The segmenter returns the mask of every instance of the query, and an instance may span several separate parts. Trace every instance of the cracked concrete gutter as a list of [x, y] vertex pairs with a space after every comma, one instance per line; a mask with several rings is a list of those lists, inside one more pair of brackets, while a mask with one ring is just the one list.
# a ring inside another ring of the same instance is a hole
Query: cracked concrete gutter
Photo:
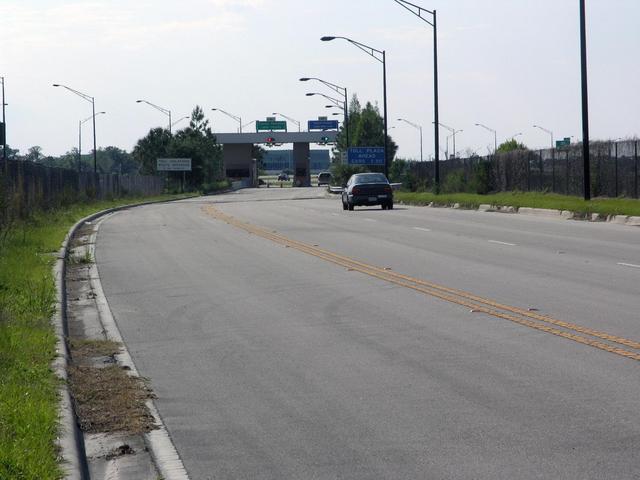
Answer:
[[[121, 456], [125, 460], [120, 462], [107, 461], [98, 476], [92, 473], [87, 460], [88, 454], [92, 455], [113, 451], [124, 444], [123, 439], [117, 435], [98, 435], [85, 445], [85, 438], [79, 428], [68, 383], [67, 371], [71, 359], [66, 340], [69, 335], [67, 290], [66, 279], [67, 270], [66, 261], [72, 249], [72, 242], [76, 234], [83, 226], [91, 225], [94, 220], [99, 219], [86, 246], [90, 255], [94, 254], [95, 237], [100, 223], [108, 215], [132, 207], [164, 202], [147, 202], [140, 204], [122, 206], [98, 212], [79, 221], [70, 229], [58, 253], [53, 270], [56, 287], [56, 309], [52, 320], [57, 340], [56, 349], [57, 355], [52, 366], [57, 376], [61, 379], [59, 411], [59, 433], [57, 444], [59, 449], [60, 465], [66, 480], [86, 480], [92, 478], [102, 478], [112, 480], [131, 478], [148, 478], [168, 480], [188, 480], [188, 475], [152, 400], [147, 400], [147, 406], [158, 428], [135, 438], [130, 435], [125, 440], [134, 445], [136, 452], [148, 452], [148, 460], [142, 455], [132, 460], [132, 456]], [[88, 315], [95, 318], [88, 320], [90, 330], [103, 332], [107, 339], [122, 343], [123, 351], [117, 358], [118, 362], [130, 371], [132, 375], [138, 376], [134, 363], [125, 347], [102, 288], [97, 267], [94, 261], [90, 267], [90, 278], [91, 296], [95, 301], [98, 315]], [[153, 464], [151, 469], [148, 465], [150, 459]]]

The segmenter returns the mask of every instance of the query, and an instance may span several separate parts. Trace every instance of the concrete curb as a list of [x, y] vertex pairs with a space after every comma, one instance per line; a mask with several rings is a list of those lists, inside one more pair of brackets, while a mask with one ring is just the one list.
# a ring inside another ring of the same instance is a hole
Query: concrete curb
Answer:
[[[156, 466], [163, 480], [190, 480], [184, 466], [165, 426], [151, 398], [145, 403], [159, 428], [143, 435]], [[118, 328], [101, 285], [97, 263], [92, 263], [91, 268], [90, 280], [92, 289], [96, 296], [95, 301], [98, 309], [100, 321], [104, 329], [107, 338], [122, 345], [122, 352], [116, 356], [118, 363], [128, 367], [130, 373], [136, 377], [140, 377], [139, 373]], [[102, 217], [96, 226], [95, 236], [97, 236], [101, 223], [107, 217]], [[95, 252], [91, 251], [94, 259]]]
[[[516, 213], [526, 215], [573, 220], [581, 220], [591, 222], [605, 222], [628, 226], [640, 226], [640, 216], [612, 215], [608, 216], [596, 213], [590, 214], [581, 213], [564, 210], [547, 209], [527, 207], [518, 207], [503, 205], [480, 204], [475, 210], [479, 212], [500, 213]], [[446, 205], [435, 204], [432, 202], [427, 205], [416, 205], [409, 203], [399, 202], [406, 205], [423, 206], [434, 208], [448, 208], [459, 209], [464, 208], [458, 203]], [[469, 208], [471, 211], [475, 208]]]
[[52, 321], [57, 339], [56, 346], [56, 357], [53, 363], [53, 368], [56, 375], [61, 379], [59, 411], [59, 432], [56, 443], [59, 449], [59, 456], [64, 478], [68, 480], [83, 480], [88, 478], [88, 469], [86, 464], [82, 436], [77, 423], [67, 379], [67, 369], [69, 361], [69, 354], [66, 342], [67, 333], [66, 324], [66, 287], [65, 283], [66, 265], [65, 261], [68, 250], [69, 242], [78, 227], [83, 221], [75, 224], [66, 235], [58, 254], [53, 270], [56, 288], [56, 308]]
[[[66, 313], [67, 309], [66, 300], [66, 284], [65, 280], [66, 268], [66, 260], [69, 250], [69, 244], [78, 229], [86, 222], [90, 222], [105, 215], [130, 208], [153, 204], [170, 203], [181, 200], [199, 197], [200, 194], [175, 200], [168, 200], [154, 201], [125, 205], [104, 210], [90, 215], [80, 220], [70, 228], [59, 250], [53, 269], [56, 291], [56, 299], [55, 312], [52, 319], [56, 340], [56, 357], [52, 363], [52, 367], [56, 375], [61, 379], [59, 411], [59, 434], [56, 442], [59, 449], [60, 464], [65, 480], [87, 480], [89, 477], [82, 436], [78, 426], [67, 381], [67, 369], [69, 362], [69, 354], [66, 343], [67, 331]], [[165, 480], [182, 480], [189, 477], [182, 477], [172, 476], [170, 472], [163, 476]], [[151, 411], [155, 418], [159, 420], [155, 407]], [[160, 420], [158, 424], [165, 428]]]

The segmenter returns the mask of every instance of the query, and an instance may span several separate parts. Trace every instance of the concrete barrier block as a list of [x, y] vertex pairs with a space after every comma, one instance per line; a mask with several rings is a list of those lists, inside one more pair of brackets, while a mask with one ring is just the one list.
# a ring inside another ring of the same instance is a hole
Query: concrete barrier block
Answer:
[[557, 217], [561, 214], [560, 210], [548, 209], [537, 208], [525, 207], [520, 207], [517, 213], [529, 215], [544, 216]]
[[614, 215], [616, 216], [611, 216], [609, 221], [613, 223], [618, 224], [624, 225], [627, 224], [628, 216], [624, 215]]
[[494, 210], [491, 204], [480, 204], [478, 208], [478, 211], [487, 212], [493, 211]]

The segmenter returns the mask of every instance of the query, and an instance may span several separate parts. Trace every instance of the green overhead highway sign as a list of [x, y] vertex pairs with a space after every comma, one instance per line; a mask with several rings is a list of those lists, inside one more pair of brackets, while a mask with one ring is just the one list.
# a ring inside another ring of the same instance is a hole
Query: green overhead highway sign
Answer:
[[556, 141], [556, 148], [560, 148], [569, 147], [571, 142], [571, 141], [570, 137], [565, 137], [564, 139]]
[[266, 121], [256, 121], [256, 132], [265, 131], [287, 131], [287, 126], [286, 121], [275, 121], [270, 120]]

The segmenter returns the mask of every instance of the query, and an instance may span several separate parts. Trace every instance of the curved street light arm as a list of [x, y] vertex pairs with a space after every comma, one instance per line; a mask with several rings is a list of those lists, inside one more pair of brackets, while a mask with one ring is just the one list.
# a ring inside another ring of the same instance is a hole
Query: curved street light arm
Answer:
[[137, 100], [136, 103], [145, 103], [166, 115], [170, 115], [170, 110], [164, 108], [154, 104], [146, 100]]
[[340, 108], [344, 108], [344, 101], [342, 101], [318, 92], [313, 92], [311, 93], [306, 93], [306, 96], [313, 96], [318, 95], [323, 97], [330, 101], [336, 106]]
[[318, 81], [322, 83], [336, 92], [344, 96], [346, 92], [346, 88], [321, 79], [316, 77], [304, 77], [299, 79], [301, 81], [305, 81], [314, 80]]
[[238, 122], [240, 128], [239, 129], [240, 133], [242, 133], [242, 121], [241, 117], [237, 116], [218, 108], [213, 108], [210, 110], [214, 111], [218, 111], [231, 118]]
[[65, 85], [59, 84], [53, 84], [54, 87], [60, 87], [64, 88], [73, 93], [79, 96], [87, 101], [92, 102], [94, 101], [94, 97], [91, 96], [71, 88]]
[[422, 127], [422, 126], [407, 120], [403, 118], [399, 118], [396, 120], [404, 122], [414, 127], [414, 128], [421, 129]]
[[384, 51], [379, 50], [369, 46], [346, 37], [340, 36], [326, 36], [321, 38], [322, 41], [330, 41], [336, 39], [342, 39], [354, 45], [379, 62], [384, 64], [384, 58], [379, 58], [376, 54], [384, 56]]
[[553, 133], [552, 131], [538, 125], [533, 125], [534, 128], [537, 128], [551, 135], [553, 135]]
[[554, 146], [554, 135], [552, 131], [538, 125], [533, 125], [534, 128], [537, 128], [545, 132], [550, 135], [551, 139], [551, 147], [553, 150]]
[[405, 0], [393, 0], [398, 4], [422, 20], [428, 24], [433, 27], [435, 23], [433, 23], [422, 16], [422, 13], [425, 12], [433, 17], [435, 14], [435, 10], [429, 10]]
[[496, 132], [497, 131], [493, 129], [482, 124], [478, 123], [475, 124], [475, 125], [485, 129], [495, 134]]
[[183, 120], [192, 118], [189, 116], [184, 116], [179, 119], [175, 121], [171, 124], [172, 128], [174, 126]]
[[237, 116], [218, 108], [212, 108], [212, 111], [218, 111], [224, 114], [237, 121], [241, 121], [240, 117]]
[[101, 114], [106, 114], [105, 110], [100, 112], [97, 112], [96, 114], [89, 117], [85, 119], [80, 121], [80, 123], [81, 125], [91, 120], [96, 116], [100, 115]]
[[274, 115], [278, 115], [292, 122], [298, 126], [300, 129], [301, 124], [300, 121], [294, 119], [283, 114], [278, 112], [275, 112], [271, 114]]
[[253, 120], [247, 123], [242, 125], [242, 128], [244, 128], [256, 122], [256, 120]]

